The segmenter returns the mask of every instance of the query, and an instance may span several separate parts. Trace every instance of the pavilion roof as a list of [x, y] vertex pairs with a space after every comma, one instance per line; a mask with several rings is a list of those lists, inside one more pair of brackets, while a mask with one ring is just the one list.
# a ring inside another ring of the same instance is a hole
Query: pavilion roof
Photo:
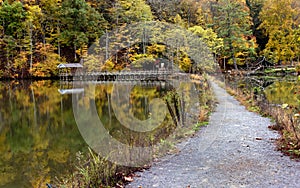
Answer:
[[79, 63], [67, 63], [65, 64], [60, 64], [56, 67], [59, 68], [83, 68], [83, 65]]

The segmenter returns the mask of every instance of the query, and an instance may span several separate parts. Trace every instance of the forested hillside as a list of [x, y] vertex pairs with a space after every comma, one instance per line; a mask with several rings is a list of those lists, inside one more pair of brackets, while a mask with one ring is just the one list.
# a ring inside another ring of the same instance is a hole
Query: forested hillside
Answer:
[[[265, 56], [269, 62], [276, 64], [296, 64], [300, 57], [300, 20], [299, 16], [300, 4], [299, 0], [171, 0], [88, 0], [41, 0], [37, 1], [29, 0], [18, 1], [6, 0], [1, 2], [0, 13], [0, 77], [5, 78], [52, 77], [58, 75], [57, 64], [62, 63], [69, 63], [78, 62], [86, 56], [88, 48], [105, 33], [127, 24], [144, 21], [160, 21], [178, 25], [192, 32], [204, 41], [214, 54], [217, 61], [223, 68], [224, 62], [228, 68], [236, 68], [249, 66], [260, 56]], [[137, 57], [146, 57], [155, 54], [158, 59], [163, 46], [152, 43], [146, 55], [142, 50], [134, 49], [133, 56]], [[187, 63], [186, 67], [191, 66], [186, 59], [186, 54], [181, 52], [177, 63]]]

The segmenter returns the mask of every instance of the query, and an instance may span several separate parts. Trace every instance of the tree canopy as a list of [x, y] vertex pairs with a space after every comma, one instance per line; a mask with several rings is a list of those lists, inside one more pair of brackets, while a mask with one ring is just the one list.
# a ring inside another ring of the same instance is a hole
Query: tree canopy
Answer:
[[263, 54], [276, 63], [283, 61], [285, 62], [292, 61], [300, 54], [296, 54], [298, 50], [297, 51], [298, 43], [297, 38], [295, 38], [297, 32], [299, 21], [300, 21], [298, 17], [299, 12], [297, 2], [296, 0], [280, 0], [276, 1], [266, 0], [260, 14], [260, 17], [262, 21], [261, 27], [269, 39], [265, 49], [263, 50]]
[[[266, 56], [268, 60], [274, 63], [289, 63], [298, 62], [300, 57], [299, 34], [300, 17], [299, 19], [300, 2], [296, 0], [205, 0], [201, 1], [193, 0], [139, 0], [135, 1], [129, 0], [100, 1], [92, 0], [69, 0], [13, 1], [3, 0], [0, 5], [0, 78], [24, 78], [33, 76], [38, 77], [53, 76], [57, 75], [56, 65], [63, 62], [78, 62], [87, 55], [89, 47], [106, 33], [124, 26], [140, 22], [155, 21], [177, 25], [192, 32], [202, 39], [211, 50], [214, 55], [216, 62], [223, 63], [234, 68], [242, 67], [252, 63], [260, 56]], [[140, 57], [143, 53], [148, 58], [156, 57], [161, 46], [157, 44], [146, 44], [148, 51], [144, 53], [146, 49], [145, 44], [142, 51], [136, 49], [134, 57]], [[117, 67], [110, 61], [110, 68]]]

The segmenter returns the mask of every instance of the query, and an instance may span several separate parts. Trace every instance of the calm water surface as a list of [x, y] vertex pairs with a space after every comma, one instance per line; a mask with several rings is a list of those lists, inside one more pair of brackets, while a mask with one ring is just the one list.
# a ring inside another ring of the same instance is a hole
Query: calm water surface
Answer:
[[82, 138], [74, 120], [71, 101], [71, 95], [62, 95], [58, 92], [59, 86], [58, 82], [42, 81], [37, 82], [4, 82], [0, 83], [0, 123], [0, 187], [38, 187], [43, 186], [57, 176], [70, 173], [72, 164], [75, 158], [76, 151], [85, 150], [86, 145]]
[[287, 78], [283, 79], [280, 79], [274, 80], [274, 82], [265, 89], [264, 93], [269, 102], [280, 105], [287, 104], [290, 106], [294, 107], [299, 110], [300, 110], [300, 81], [299, 81], [295, 78]]
[[264, 95], [268, 103], [272, 104], [281, 105], [286, 104], [300, 111], [300, 83], [299, 79], [295, 76], [275, 77], [270, 77], [264, 76], [266, 77], [248, 77], [238, 78], [240, 77], [233, 78], [227, 83], [230, 84], [235, 88], [237, 87], [244, 88], [253, 92]]
[[[90, 90], [89, 87], [82, 87], [79, 85], [74, 89], [72, 83], [69, 85], [54, 81], [39, 81], [31, 82], [27, 81], [19, 82], [0, 82], [0, 149], [0, 187], [45, 187], [46, 183], [52, 182], [57, 177], [71, 173], [74, 168], [74, 162], [78, 151], [87, 152], [88, 147], [81, 135], [75, 122], [72, 105], [72, 93], [78, 93], [74, 95], [94, 96], [83, 102], [88, 107], [92, 101], [96, 104], [98, 113], [101, 121], [105, 123], [106, 127], [113, 134], [118, 132], [119, 123], [112, 112], [110, 104], [112, 84], [98, 84]], [[153, 85], [151, 86], [138, 86], [133, 88], [132, 103], [134, 107], [134, 115], [142, 120], [149, 118], [149, 114], [148, 101], [152, 98], [162, 97], [168, 89], [164, 86], [160, 85]]]

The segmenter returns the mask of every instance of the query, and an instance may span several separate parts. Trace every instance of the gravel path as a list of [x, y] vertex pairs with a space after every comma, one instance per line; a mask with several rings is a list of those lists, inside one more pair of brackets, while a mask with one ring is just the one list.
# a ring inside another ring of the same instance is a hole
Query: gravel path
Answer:
[[165, 157], [161, 161], [154, 163], [150, 169], [142, 173], [137, 173], [142, 177], [135, 177], [135, 180], [130, 184], [126, 186], [129, 188], [136, 188], [140, 186], [144, 188], [153, 187], [165, 188], [208, 187], [281, 187], [300, 187], [300, 163], [294, 161], [275, 150], [274, 140], [279, 136], [275, 133], [267, 128], [271, 123], [270, 120], [248, 111], [242, 106], [231, 96], [226, 93], [225, 90], [212, 83], [213, 88], [217, 97], [219, 103], [215, 112], [211, 115], [209, 125], [198, 132], [196, 136], [188, 140], [185, 146], [181, 150], [179, 154]]

